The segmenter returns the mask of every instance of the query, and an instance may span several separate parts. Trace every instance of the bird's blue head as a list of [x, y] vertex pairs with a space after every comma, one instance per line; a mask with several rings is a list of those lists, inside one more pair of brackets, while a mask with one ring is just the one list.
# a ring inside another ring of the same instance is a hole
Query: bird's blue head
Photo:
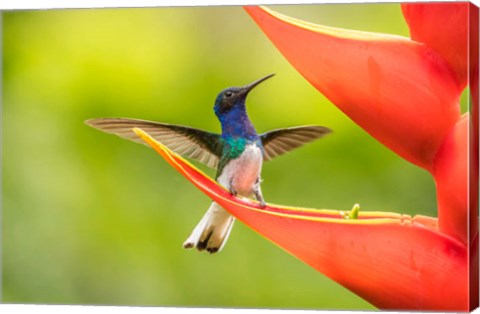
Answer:
[[246, 98], [249, 92], [256, 86], [262, 82], [275, 75], [271, 74], [249, 84], [242, 87], [230, 87], [223, 90], [219, 93], [216, 99], [214, 109], [215, 113], [222, 124], [223, 124], [228, 117], [234, 117], [241, 114], [246, 112], [245, 104]]

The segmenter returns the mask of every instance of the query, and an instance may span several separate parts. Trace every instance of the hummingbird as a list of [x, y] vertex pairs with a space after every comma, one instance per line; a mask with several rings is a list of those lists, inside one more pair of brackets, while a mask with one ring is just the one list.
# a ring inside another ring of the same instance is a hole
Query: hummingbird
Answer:
[[[144, 144], [143, 140], [131, 130], [139, 127], [173, 151], [186, 158], [190, 158], [217, 170], [215, 178], [220, 185], [229, 190], [232, 195], [244, 197], [253, 197], [258, 201], [260, 208], [264, 208], [266, 204], [260, 188], [262, 163], [267, 161], [321, 137], [331, 132], [330, 128], [314, 125], [301, 126], [277, 129], [261, 134], [257, 133], [247, 114], [246, 107], [246, 99], [248, 94], [258, 85], [274, 75], [270, 74], [242, 87], [230, 87], [223, 90], [217, 95], [214, 106], [214, 111], [221, 125], [221, 134], [213, 133], [186, 126], [155, 122], [151, 121], [126, 118], [97, 118], [84, 121], [87, 125], [105, 132], [117, 135], [123, 138]], [[224, 246], [232, 228], [235, 218], [213, 201], [206, 213], [183, 244], [184, 248], [195, 248], [200, 251], [205, 251], [212, 253], [221, 251]]]

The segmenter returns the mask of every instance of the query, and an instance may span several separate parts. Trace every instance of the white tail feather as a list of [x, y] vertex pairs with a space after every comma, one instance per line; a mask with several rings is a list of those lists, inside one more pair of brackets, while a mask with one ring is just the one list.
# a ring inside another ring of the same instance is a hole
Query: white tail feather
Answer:
[[195, 247], [200, 251], [206, 249], [208, 252], [213, 253], [221, 251], [230, 233], [235, 218], [213, 201], [210, 207], [187, 239], [183, 245], [186, 248], [191, 248]]

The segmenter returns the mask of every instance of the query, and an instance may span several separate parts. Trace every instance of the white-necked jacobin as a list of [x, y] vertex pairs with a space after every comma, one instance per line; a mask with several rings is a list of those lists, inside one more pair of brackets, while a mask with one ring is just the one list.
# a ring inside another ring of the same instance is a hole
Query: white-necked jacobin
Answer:
[[[217, 169], [216, 180], [233, 194], [245, 197], [255, 197], [261, 207], [266, 206], [260, 188], [260, 175], [263, 161], [268, 161], [275, 157], [321, 137], [331, 132], [328, 128], [320, 126], [303, 126], [279, 129], [261, 134], [257, 133], [246, 112], [246, 98], [249, 92], [256, 86], [274, 75], [274, 73], [242, 87], [232, 87], [225, 89], [219, 93], [215, 101], [214, 110], [221, 124], [222, 134], [216, 134], [189, 127], [128, 118], [101, 118], [86, 120], [86, 124], [103, 131], [137, 142], [145, 144], [131, 129], [139, 127], [173, 151], [185, 157], [194, 159], [210, 167]], [[185, 249], [195, 247], [200, 251], [205, 250], [211, 253], [219, 251], [223, 248], [233, 225], [234, 217], [213, 201], [210, 207], [184, 244]]]

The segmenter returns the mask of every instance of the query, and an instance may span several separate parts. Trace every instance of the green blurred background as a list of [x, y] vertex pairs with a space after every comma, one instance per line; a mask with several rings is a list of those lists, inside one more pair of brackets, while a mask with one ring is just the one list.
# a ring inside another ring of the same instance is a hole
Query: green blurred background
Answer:
[[[151, 149], [87, 127], [82, 121], [94, 117], [130, 117], [187, 125], [219, 133], [220, 128], [212, 109], [215, 96], [224, 87], [246, 84], [274, 71], [277, 75], [254, 91], [247, 102], [249, 114], [258, 131], [263, 132], [275, 128], [306, 124], [320, 124], [332, 128], [336, 132], [321, 140], [266, 164], [263, 171], [263, 191], [267, 201], [280, 204], [347, 210], [355, 203], [360, 203], [362, 210], [382, 210], [413, 214], [436, 215], [434, 183], [427, 173], [401, 159], [373, 139], [353, 123], [302, 78], [286, 61], [241, 7], [205, 7], [197, 8], [112, 9], [3, 12], [3, 159], [2, 232], [3, 302], [16, 303], [141, 305], [154, 306], [357, 309], [373, 309], [370, 304], [288, 254], [238, 221], [223, 252], [213, 255], [183, 249], [182, 244], [209, 205], [210, 200], [179, 175]], [[272, 6], [278, 11], [321, 24], [409, 36], [398, 4], [336, 4], [305, 6]]]

